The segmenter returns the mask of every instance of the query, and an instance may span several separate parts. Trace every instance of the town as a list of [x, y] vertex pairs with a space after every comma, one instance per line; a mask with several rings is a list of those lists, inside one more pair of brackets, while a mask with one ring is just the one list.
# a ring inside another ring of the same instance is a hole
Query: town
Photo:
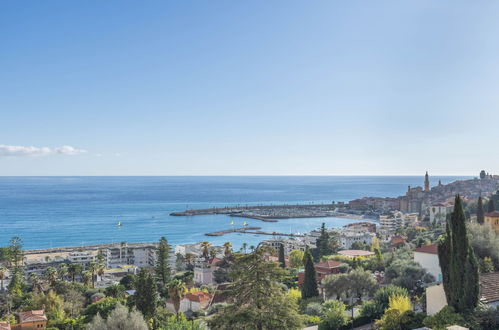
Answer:
[[[305, 205], [244, 207], [210, 210], [188, 210], [177, 215], [193, 215], [214, 212], [270, 220], [304, 216], [347, 216], [358, 220], [341, 228], [327, 228], [324, 224], [311, 232], [287, 236], [276, 233], [256, 246], [243, 245], [239, 250], [233, 250], [231, 242], [215, 247], [207, 241], [171, 246], [166, 238], [150, 243], [119, 243], [33, 250], [24, 250], [20, 237], [13, 237], [9, 245], [0, 250], [0, 329], [300, 329], [306, 327], [324, 329], [495, 329], [499, 328], [499, 244], [499, 177], [482, 171], [477, 178], [430, 187], [431, 178], [427, 172], [420, 187], [409, 187], [405, 196], [394, 198], [368, 197], [344, 203], [325, 205]], [[256, 231], [260, 227], [241, 229]]]

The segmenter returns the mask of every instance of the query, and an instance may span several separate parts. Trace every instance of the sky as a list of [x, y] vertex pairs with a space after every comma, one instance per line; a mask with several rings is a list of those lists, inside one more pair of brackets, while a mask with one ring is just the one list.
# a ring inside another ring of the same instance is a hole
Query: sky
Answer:
[[420, 175], [427, 170], [433, 175], [477, 175], [480, 169], [499, 174], [499, 155], [497, 151], [499, 112], [499, 1], [291, 1], [109, 1], [31, 1], [0, 1], [0, 175]]

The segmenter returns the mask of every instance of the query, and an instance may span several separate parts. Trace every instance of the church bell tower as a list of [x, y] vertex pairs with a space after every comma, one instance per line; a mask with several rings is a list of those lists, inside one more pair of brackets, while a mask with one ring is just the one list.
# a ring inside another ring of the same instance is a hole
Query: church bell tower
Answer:
[[428, 172], [426, 172], [425, 177], [424, 186], [424, 190], [425, 192], [429, 192], [430, 190], [430, 185]]

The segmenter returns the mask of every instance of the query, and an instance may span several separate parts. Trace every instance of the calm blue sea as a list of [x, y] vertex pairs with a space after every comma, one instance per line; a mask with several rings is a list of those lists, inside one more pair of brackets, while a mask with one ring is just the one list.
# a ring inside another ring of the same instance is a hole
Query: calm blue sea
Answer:
[[[305, 177], [0, 177], [0, 246], [6, 245], [12, 236], [22, 237], [25, 248], [41, 248], [124, 241], [133, 242], [155, 241], [165, 235], [171, 244], [192, 243], [207, 239], [216, 245], [230, 240], [237, 249], [244, 241], [250, 246], [270, 237], [244, 234], [231, 234], [220, 237], [205, 237], [204, 233], [230, 228], [229, 217], [224, 215], [208, 215], [192, 217], [171, 217], [169, 213], [190, 208], [205, 208], [217, 206], [292, 203], [318, 203], [336, 201], [347, 201], [365, 196], [381, 196], [392, 197], [404, 194], [408, 186], [422, 185], [424, 177], [326, 177], [309, 176]], [[353, 221], [335, 218], [313, 218], [280, 220], [276, 223], [265, 223], [255, 220], [248, 220], [248, 224], [262, 227], [266, 231], [291, 232], [303, 232], [318, 228], [323, 221], [330, 227], [340, 227]], [[439, 179], [445, 184], [464, 177], [431, 177], [432, 185], [437, 184]], [[242, 225], [243, 219], [235, 219], [237, 225]], [[118, 221], [123, 223], [122, 227], [117, 226]]]

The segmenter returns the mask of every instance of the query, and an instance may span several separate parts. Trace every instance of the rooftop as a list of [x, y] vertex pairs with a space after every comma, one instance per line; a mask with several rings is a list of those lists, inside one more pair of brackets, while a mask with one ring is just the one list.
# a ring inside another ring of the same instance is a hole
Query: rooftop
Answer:
[[0, 321], [0, 330], [11, 330], [10, 323], [5, 321]]
[[330, 260], [326, 260], [328, 261], [319, 262], [315, 264], [316, 267], [333, 268], [339, 267], [339, 266], [343, 264], [342, 262]]
[[499, 272], [492, 273], [480, 274], [480, 280], [481, 298], [484, 302], [488, 303], [499, 302]]
[[25, 312], [19, 312], [19, 317], [20, 323], [32, 322], [41, 321], [47, 321], [44, 310], [31, 310], [33, 311]]
[[185, 297], [189, 300], [199, 302], [206, 301], [210, 301], [212, 297], [213, 296], [209, 293], [201, 291], [197, 291], [199, 292], [189, 293]]
[[438, 244], [433, 244], [424, 246], [414, 249], [414, 252], [428, 253], [431, 254], [438, 254]]
[[499, 211], [495, 211], [487, 213], [484, 215], [487, 217], [499, 217]]

